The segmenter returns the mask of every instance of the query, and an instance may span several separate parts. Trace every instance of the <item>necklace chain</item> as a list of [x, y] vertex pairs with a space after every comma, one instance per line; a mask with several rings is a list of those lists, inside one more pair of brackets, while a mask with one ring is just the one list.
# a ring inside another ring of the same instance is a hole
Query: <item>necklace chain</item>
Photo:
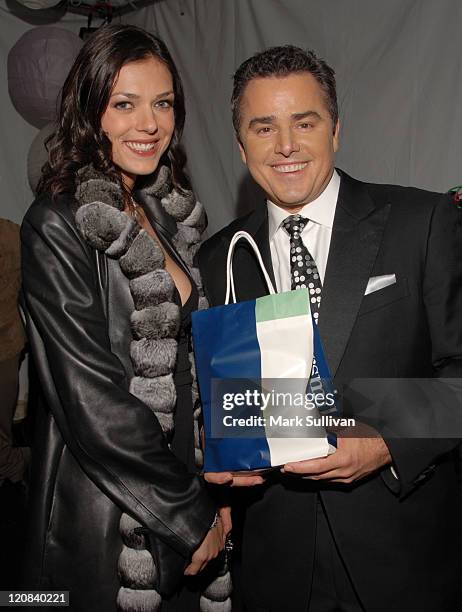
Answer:
[[133, 196], [130, 195], [130, 205], [128, 208], [128, 214], [134, 218], [138, 223], [140, 223], [143, 217], [143, 210], [141, 206], [134, 200]]

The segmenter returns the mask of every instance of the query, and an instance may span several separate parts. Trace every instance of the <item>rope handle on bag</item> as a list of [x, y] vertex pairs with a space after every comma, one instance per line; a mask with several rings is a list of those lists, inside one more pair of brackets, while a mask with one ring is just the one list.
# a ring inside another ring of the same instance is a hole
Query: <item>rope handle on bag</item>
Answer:
[[235, 247], [238, 241], [242, 238], [246, 239], [251, 246], [256, 256], [263, 274], [270, 294], [273, 295], [276, 293], [271, 280], [263, 262], [258, 246], [250, 234], [244, 231], [237, 231], [231, 240], [228, 250], [227, 259], [227, 284], [225, 301], [225, 305], [229, 305], [230, 291], [234, 302], [232, 303], [236, 303], [236, 298], [233, 271], [233, 256]]

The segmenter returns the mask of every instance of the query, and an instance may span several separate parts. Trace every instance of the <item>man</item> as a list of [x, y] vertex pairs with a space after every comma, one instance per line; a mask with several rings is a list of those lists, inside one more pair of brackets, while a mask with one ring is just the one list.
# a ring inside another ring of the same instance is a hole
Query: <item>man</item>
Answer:
[[[393, 379], [395, 383], [380, 407], [389, 431], [394, 415], [408, 413], [416, 417], [428, 410], [460, 411], [460, 403], [435, 397], [435, 378], [459, 377], [462, 369], [462, 233], [460, 212], [447, 197], [415, 189], [362, 183], [334, 168], [334, 156], [340, 140], [334, 72], [323, 60], [298, 48], [289, 46], [270, 48], [244, 62], [234, 75], [233, 120], [241, 155], [255, 181], [266, 191], [267, 202], [206, 241], [198, 256], [205, 286], [211, 305], [223, 304], [225, 293], [225, 260], [230, 239], [237, 230], [247, 230], [255, 239], [279, 292], [305, 285], [312, 292], [312, 307], [334, 382], [340, 390], [352, 379]], [[270, 476], [234, 477], [230, 474], [208, 475], [209, 481], [235, 485], [256, 484], [241, 497], [247, 498], [242, 541], [242, 590], [248, 611], [383, 612], [397, 611], [454, 612], [460, 608], [461, 495], [457, 488], [456, 457], [457, 439], [402, 439], [384, 434], [373, 437], [339, 438], [337, 452], [328, 457], [290, 464]], [[243, 241], [235, 250], [234, 269], [238, 300], [252, 299], [267, 294], [267, 287], [252, 252]], [[429, 388], [421, 388], [417, 398], [410, 379], [430, 379]]]

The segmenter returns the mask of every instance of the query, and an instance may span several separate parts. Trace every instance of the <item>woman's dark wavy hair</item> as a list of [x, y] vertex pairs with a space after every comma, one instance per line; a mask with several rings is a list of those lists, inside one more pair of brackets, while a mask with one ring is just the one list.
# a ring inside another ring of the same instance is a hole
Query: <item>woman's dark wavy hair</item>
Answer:
[[58, 114], [56, 131], [47, 141], [48, 161], [43, 167], [40, 181], [37, 188], [38, 193], [49, 192], [54, 197], [62, 193], [74, 193], [76, 172], [82, 167], [91, 163], [94, 167], [119, 184], [124, 191], [121, 174], [113, 162], [111, 155], [112, 149], [111, 144], [101, 127], [101, 118], [108, 105], [113, 85], [120, 70], [125, 64], [152, 56], [164, 63], [171, 73], [173, 82], [175, 127], [170, 145], [158, 164], [164, 163], [171, 168], [173, 185], [181, 191], [190, 188], [189, 182], [183, 170], [186, 158], [179, 144], [185, 120], [184, 94], [180, 77], [167, 48], [159, 38], [135, 26], [114, 24], [101, 27], [89, 38], [80, 51], [63, 86], [60, 108]]

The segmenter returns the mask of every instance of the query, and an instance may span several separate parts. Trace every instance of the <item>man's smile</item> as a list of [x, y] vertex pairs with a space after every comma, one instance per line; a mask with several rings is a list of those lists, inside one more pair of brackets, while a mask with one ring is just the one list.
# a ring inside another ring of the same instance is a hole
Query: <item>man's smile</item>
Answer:
[[283, 173], [294, 173], [299, 172], [305, 168], [308, 164], [308, 162], [291, 162], [293, 163], [275, 164], [271, 166], [276, 172]]

